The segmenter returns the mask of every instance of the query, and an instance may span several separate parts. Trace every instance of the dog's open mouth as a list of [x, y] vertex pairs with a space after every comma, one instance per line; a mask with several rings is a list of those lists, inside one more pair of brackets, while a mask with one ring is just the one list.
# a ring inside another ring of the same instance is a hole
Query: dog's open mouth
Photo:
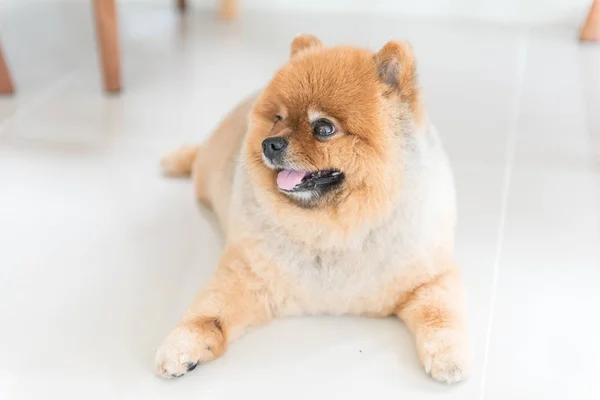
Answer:
[[289, 192], [295, 192], [313, 190], [322, 187], [330, 186], [339, 182], [344, 178], [344, 174], [340, 171], [331, 169], [332, 170], [322, 170], [313, 172], [285, 169], [278, 172], [277, 179], [277, 185], [279, 189]]

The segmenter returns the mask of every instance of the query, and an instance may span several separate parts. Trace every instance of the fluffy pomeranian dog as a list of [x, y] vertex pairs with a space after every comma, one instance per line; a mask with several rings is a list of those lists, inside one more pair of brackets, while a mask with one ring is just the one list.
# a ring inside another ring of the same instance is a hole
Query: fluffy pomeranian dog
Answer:
[[464, 379], [469, 371], [470, 349], [463, 308], [463, 292], [453, 252], [456, 211], [452, 172], [435, 130], [426, 116], [418, 85], [413, 50], [406, 42], [390, 41], [378, 53], [352, 47], [327, 47], [315, 36], [300, 35], [291, 42], [291, 57], [262, 91], [239, 105], [223, 120], [205, 144], [177, 149], [161, 161], [168, 175], [192, 175], [196, 197], [215, 211], [227, 239], [218, 267], [182, 319], [156, 351], [156, 373], [163, 378], [176, 378], [222, 355], [230, 343], [250, 327], [264, 324], [277, 317], [322, 314], [380, 317], [395, 316], [403, 320], [414, 335], [418, 354], [425, 371], [437, 380], [450, 383]]

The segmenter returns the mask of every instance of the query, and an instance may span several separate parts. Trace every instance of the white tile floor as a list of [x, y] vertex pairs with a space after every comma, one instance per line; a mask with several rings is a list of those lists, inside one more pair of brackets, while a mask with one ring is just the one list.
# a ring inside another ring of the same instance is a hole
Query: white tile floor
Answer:
[[[62, 398], [113, 399], [234, 399], [259, 393], [267, 399], [343, 398], [460, 399], [600, 399], [600, 175], [594, 163], [600, 152], [600, 46], [579, 46], [568, 28], [524, 29], [460, 23], [413, 22], [384, 17], [326, 15], [253, 14], [232, 25], [219, 23], [207, 12], [191, 12], [182, 21], [169, 5], [121, 7], [125, 92], [119, 97], [105, 97], [99, 92], [90, 13], [85, 3], [4, 8], [0, 14], [0, 36], [20, 90], [18, 96], [0, 101], [0, 398], [9, 400]], [[215, 266], [221, 244], [220, 235], [196, 207], [188, 181], [162, 179], [156, 166], [159, 155], [184, 142], [202, 140], [225, 112], [242, 97], [262, 85], [287, 56], [289, 40], [298, 32], [314, 32], [330, 43], [346, 42], [376, 48], [392, 37], [411, 39], [416, 47], [430, 114], [439, 127], [455, 167], [460, 213], [457, 249], [466, 281], [476, 361], [471, 380], [454, 387], [441, 386], [427, 378], [418, 365], [411, 338], [400, 321], [350, 318], [313, 318], [284, 320], [254, 331], [233, 345], [226, 356], [179, 380], [165, 383], [152, 375], [153, 352]]]

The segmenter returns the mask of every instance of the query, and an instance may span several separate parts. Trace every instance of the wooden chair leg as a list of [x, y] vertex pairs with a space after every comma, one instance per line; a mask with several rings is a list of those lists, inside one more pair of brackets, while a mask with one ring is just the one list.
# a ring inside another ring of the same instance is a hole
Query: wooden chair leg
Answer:
[[238, 14], [238, 0], [220, 0], [220, 15], [222, 19], [227, 20], [232, 20], [236, 18]]
[[115, 0], [93, 0], [97, 37], [99, 56], [104, 78], [104, 87], [107, 92], [117, 92], [121, 91], [120, 72], [119, 41], [118, 38], [118, 24]]
[[580, 38], [581, 41], [600, 41], [600, 0], [594, 0], [591, 7], [587, 18], [581, 31]]
[[187, 8], [187, 0], [177, 0], [177, 7], [178, 7], [180, 11], [185, 11]]
[[6, 63], [4, 59], [1, 47], [0, 48], [0, 94], [14, 94], [14, 88], [8, 68]]

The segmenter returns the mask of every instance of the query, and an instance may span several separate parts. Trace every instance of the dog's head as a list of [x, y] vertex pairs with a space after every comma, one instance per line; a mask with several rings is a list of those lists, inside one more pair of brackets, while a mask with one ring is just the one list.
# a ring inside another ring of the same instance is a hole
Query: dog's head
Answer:
[[413, 128], [422, 118], [414, 66], [414, 56], [410, 46], [402, 42], [388, 42], [378, 53], [350, 47], [326, 47], [315, 36], [303, 35], [295, 38], [292, 43], [290, 60], [274, 77], [258, 98], [250, 115], [250, 126], [245, 149], [251, 178], [270, 201], [278, 205], [311, 210], [314, 215], [338, 215], [348, 213], [344, 218], [371, 218], [384, 211], [394, 199], [402, 178], [402, 162], [398, 159], [403, 141], [402, 136]]

